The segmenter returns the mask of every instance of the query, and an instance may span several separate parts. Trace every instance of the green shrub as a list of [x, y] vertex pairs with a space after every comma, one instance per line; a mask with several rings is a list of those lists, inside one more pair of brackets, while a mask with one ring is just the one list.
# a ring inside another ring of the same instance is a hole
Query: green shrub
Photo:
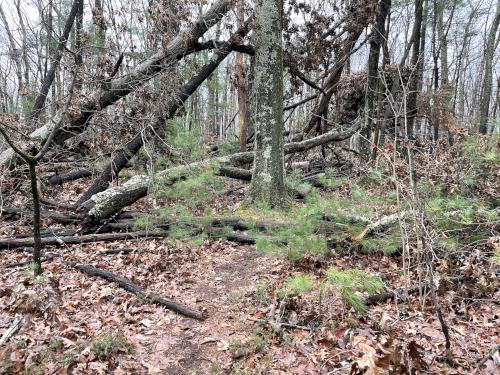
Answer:
[[370, 236], [363, 238], [360, 242], [362, 247], [362, 251], [369, 254], [377, 252], [381, 252], [385, 255], [392, 255], [396, 253], [401, 246], [402, 242], [401, 237], [398, 235], [393, 234], [389, 232], [377, 237]]
[[126, 338], [122, 333], [118, 332], [119, 333], [109, 333], [97, 340], [92, 343], [91, 349], [96, 355], [101, 360], [109, 358], [118, 354], [119, 353], [125, 353], [130, 354], [133, 350], [133, 346]]
[[286, 282], [284, 288], [278, 290], [277, 294], [279, 298], [289, 297], [306, 293], [313, 289], [314, 285], [314, 279], [310, 275], [306, 274], [300, 274], [290, 277]]
[[383, 290], [384, 286], [379, 277], [375, 276], [369, 275], [360, 270], [355, 269], [341, 270], [333, 267], [327, 271], [328, 281], [331, 285], [337, 287], [346, 304], [350, 306], [360, 313], [366, 313], [367, 309], [363, 299], [356, 293], [360, 292], [375, 293]]

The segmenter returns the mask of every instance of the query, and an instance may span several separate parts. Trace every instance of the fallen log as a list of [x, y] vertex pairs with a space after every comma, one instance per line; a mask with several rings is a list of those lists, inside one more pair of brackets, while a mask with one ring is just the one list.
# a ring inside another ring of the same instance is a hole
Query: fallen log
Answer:
[[[63, 214], [59, 212], [50, 210], [41, 210], [41, 214], [42, 218], [46, 219], [50, 219], [58, 223], [65, 224], [74, 224], [82, 221], [84, 217], [80, 214], [71, 213]], [[11, 220], [25, 218], [27, 222], [31, 222], [33, 215], [31, 211], [23, 209], [17, 208], [7, 207], [3, 207], [0, 211], [0, 216], [4, 217]]]
[[[146, 238], [161, 238], [166, 236], [167, 232], [135, 231], [137, 232], [114, 233], [94, 234], [90, 234], [78, 236], [50, 237], [46, 237], [41, 239], [42, 246], [52, 245], [53, 246], [60, 246], [66, 244], [76, 244], [92, 242], [107, 241], [114, 241], [132, 239], [148, 237]], [[33, 238], [24, 238], [18, 239], [4, 238], [0, 238], [0, 249], [7, 249], [21, 247], [28, 247], [33, 246]]]
[[85, 274], [100, 277], [108, 281], [113, 282], [125, 290], [134, 294], [143, 301], [147, 303], [152, 303], [166, 308], [187, 317], [199, 320], [204, 320], [207, 316], [203, 313], [187, 307], [168, 299], [155, 294], [149, 293], [144, 289], [126, 278], [112, 273], [108, 271], [96, 268], [92, 266], [77, 264], [72, 266]]
[[359, 242], [365, 237], [373, 232], [393, 224], [400, 219], [404, 219], [408, 215], [408, 211], [399, 212], [386, 216], [382, 217], [382, 218], [372, 223], [368, 224], [362, 232], [357, 236], [354, 239], [355, 242]]
[[[89, 201], [85, 202], [82, 206], [82, 210], [88, 211], [87, 212], [84, 224], [92, 226], [108, 218], [148, 194], [148, 190], [154, 181], [161, 179], [163, 185], [170, 185], [192, 173], [202, 169], [213, 168], [215, 174], [219, 174], [222, 166], [223, 172], [225, 167], [234, 167], [235, 165], [248, 164], [253, 162], [254, 152], [242, 152], [230, 155], [192, 163], [187, 165], [178, 166], [164, 170], [153, 176], [149, 175], [136, 175], [120, 186], [111, 188], [92, 196]], [[307, 151], [320, 145], [334, 141], [340, 141], [351, 137], [359, 128], [360, 124], [358, 123], [349, 129], [344, 131], [331, 131], [317, 137], [298, 142], [285, 144], [284, 148], [285, 154]]]
[[[55, 230], [47, 229], [40, 232], [41, 237], [55, 237], [70, 236], [75, 235], [76, 231]], [[29, 238], [34, 236], [34, 234], [32, 233], [19, 233], [21, 234], [16, 234], [10, 237], [13, 239]]]
[[98, 253], [105, 255], [124, 254], [128, 254], [134, 252], [132, 251], [136, 251], [136, 249], [125, 248], [122, 248], [118, 249], [107, 249]]
[[[419, 285], [409, 288], [404, 288], [393, 291], [387, 291], [377, 294], [369, 296], [364, 301], [367, 306], [375, 305], [396, 298], [400, 300], [406, 300], [410, 295], [414, 295], [422, 291], [430, 289], [430, 285], [424, 283], [423, 285]], [[450, 281], [457, 282], [463, 281], [467, 278], [463, 276], [458, 276], [456, 277], [450, 278]]]
[[24, 317], [22, 316], [16, 316], [13, 322], [6, 331], [5, 331], [0, 339], [0, 347], [3, 345], [23, 326], [24, 322]]
[[66, 182], [74, 181], [79, 179], [88, 177], [92, 176], [92, 171], [86, 168], [81, 168], [83, 169], [79, 169], [65, 173], [61, 174], [56, 174], [51, 176], [47, 178], [47, 185], [52, 186], [61, 185]]

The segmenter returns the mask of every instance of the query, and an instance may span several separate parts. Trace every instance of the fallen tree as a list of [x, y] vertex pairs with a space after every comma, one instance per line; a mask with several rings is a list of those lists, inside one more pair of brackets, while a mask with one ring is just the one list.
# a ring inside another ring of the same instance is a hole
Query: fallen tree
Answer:
[[[180, 60], [185, 56], [200, 49], [198, 41], [209, 29], [220, 21], [230, 8], [231, 0], [218, 0], [212, 7], [187, 29], [181, 33], [165, 47], [161, 49], [126, 75], [109, 80], [95, 93], [91, 95], [80, 104], [79, 112], [69, 120], [65, 121], [63, 125], [57, 130], [53, 138], [53, 143], [61, 144], [68, 139], [83, 132], [88, 126], [93, 115], [118, 101], [155, 76], [166, 69], [172, 62]], [[43, 126], [35, 130], [29, 135], [31, 142], [25, 142], [22, 146], [23, 151], [31, 147], [33, 142], [45, 143], [55, 125], [59, 123], [63, 113], [59, 113]], [[17, 158], [13, 149], [9, 147], [0, 154], [0, 168], [16, 165]]]
[[[242, 152], [230, 155], [192, 163], [187, 165], [178, 166], [164, 170], [152, 176], [148, 175], [136, 175], [120, 186], [111, 188], [100, 193], [94, 195], [86, 202], [82, 205], [82, 209], [86, 211], [85, 225], [94, 225], [99, 222], [108, 218], [148, 194], [149, 187], [156, 182], [160, 182], [165, 185], [171, 185], [188, 174], [204, 168], [213, 168], [215, 174], [221, 174], [221, 169], [227, 176], [231, 171], [224, 167], [247, 164], [253, 162], [254, 152]], [[289, 143], [285, 145], [284, 150], [285, 154], [289, 154], [306, 151], [318, 146], [335, 141], [340, 141], [350, 138], [359, 128], [361, 124], [357, 123], [349, 129], [344, 131], [339, 131], [333, 130], [319, 136], [299, 142]]]
[[[162, 113], [158, 115], [157, 119], [151, 127], [153, 132], [160, 133], [165, 126], [166, 120], [174, 117], [177, 111], [183, 106], [186, 101], [211, 74], [217, 69], [220, 64], [231, 52], [239, 39], [246, 35], [247, 31], [248, 22], [231, 37], [230, 41], [224, 44], [217, 51], [209, 62], [199, 69], [198, 73], [193, 76], [190, 80], [181, 86], [171, 95], [170, 99], [162, 109]], [[142, 147], [144, 143], [144, 134], [139, 132], [120, 150], [116, 154], [106, 166], [103, 171], [88, 189], [84, 192], [75, 205], [77, 207], [84, 203], [92, 196], [107, 189], [110, 183], [138, 152]]]
[[[42, 209], [41, 214], [42, 218], [50, 219], [56, 222], [63, 224], [74, 224], [82, 220], [82, 215], [71, 213], [64, 214], [56, 211]], [[23, 219], [31, 223], [32, 221], [32, 211], [18, 208], [6, 207], [0, 208], [0, 216], [4, 220]]]
[[[94, 234], [90, 234], [78, 236], [66, 236], [60, 237], [54, 236], [41, 238], [41, 244], [45, 246], [46, 245], [60, 246], [66, 244], [76, 244], [103, 241], [114, 241], [131, 239], [143, 237], [154, 238], [161, 238], [166, 236], [166, 232], [138, 231], [137, 232], [115, 233]], [[33, 246], [34, 243], [33, 238], [0, 238], [0, 249], [7, 249], [21, 247], [28, 247]]]

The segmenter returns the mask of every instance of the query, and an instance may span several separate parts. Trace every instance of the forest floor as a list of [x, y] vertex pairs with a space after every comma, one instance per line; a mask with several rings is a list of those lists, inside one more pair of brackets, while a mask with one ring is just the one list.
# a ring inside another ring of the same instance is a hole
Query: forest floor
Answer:
[[[187, 245], [181, 240], [167, 242], [162, 239], [137, 238], [132, 240], [47, 247], [43, 251], [55, 257], [43, 264], [44, 272], [41, 278], [33, 279], [29, 267], [2, 268], [3, 266], [28, 259], [28, 254], [12, 250], [0, 250], [0, 337], [11, 326], [16, 317], [23, 317], [23, 327], [0, 350], [0, 374], [107, 374], [382, 374], [386, 373], [439, 374], [497, 374], [500, 353], [490, 351], [500, 340], [500, 314], [498, 280], [489, 280], [483, 292], [480, 283], [457, 283], [439, 289], [438, 300], [450, 332], [454, 362], [452, 366], [444, 360], [445, 340], [432, 301], [415, 294], [402, 301], [392, 300], [369, 306], [366, 314], [359, 314], [347, 306], [335, 291], [319, 292], [315, 289], [285, 298], [277, 298], [290, 277], [308, 272], [316, 282], [325, 277], [328, 268], [348, 269], [355, 268], [381, 277], [387, 290], [416, 286], [417, 280], [409, 280], [401, 271], [402, 256], [332, 250], [328, 257], [307, 254], [297, 263], [259, 251], [253, 246], [211, 239], [198, 246]], [[89, 264], [127, 278], [146, 289], [193, 308], [205, 311], [208, 318], [202, 321], [186, 318], [161, 307], [146, 303], [112, 283], [82, 273], [72, 267], [73, 263]], [[243, 189], [226, 196], [215, 205], [235, 211], [246, 193]], [[85, 182], [75, 182], [54, 189], [50, 196], [59, 198], [68, 191], [75, 195], [85, 187]], [[8, 236], [27, 229], [21, 222], [5, 221], [0, 226], [0, 236]], [[134, 205], [133, 210], [144, 210], [153, 203], [153, 198], [146, 198]], [[130, 253], [104, 254], [108, 249], [133, 249]], [[13, 201], [20, 207], [29, 203], [20, 193]], [[483, 261], [484, 268], [499, 267]], [[447, 268], [442, 261], [437, 267]]]

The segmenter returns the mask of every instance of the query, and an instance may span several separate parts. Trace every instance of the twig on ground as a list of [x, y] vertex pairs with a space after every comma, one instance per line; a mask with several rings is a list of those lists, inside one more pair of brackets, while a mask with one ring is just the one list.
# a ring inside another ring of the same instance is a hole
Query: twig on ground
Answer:
[[5, 343], [21, 328], [24, 323], [24, 317], [22, 316], [17, 316], [14, 320], [10, 326], [4, 333], [0, 339], [0, 347]]
[[311, 328], [306, 326], [297, 325], [289, 323], [272, 322], [268, 320], [254, 318], [252, 317], [248, 317], [245, 319], [258, 323], [270, 325], [275, 331], [279, 332], [281, 327], [299, 329], [304, 330], [311, 331]]
[[500, 344], [496, 344], [498, 345], [493, 345], [487, 355], [480, 360], [477, 364], [477, 367], [478, 369], [484, 365], [489, 359], [493, 357], [496, 352], [500, 350]]
[[74, 264], [73, 267], [84, 273], [93, 276], [98, 276], [116, 284], [125, 290], [134, 294], [147, 303], [153, 303], [190, 318], [200, 320], [204, 320], [206, 317], [204, 313], [194, 310], [166, 298], [164, 298], [155, 294], [148, 293], [146, 290], [135, 284], [130, 280], [124, 277], [112, 273], [108, 271], [96, 268], [92, 266], [78, 264]]

